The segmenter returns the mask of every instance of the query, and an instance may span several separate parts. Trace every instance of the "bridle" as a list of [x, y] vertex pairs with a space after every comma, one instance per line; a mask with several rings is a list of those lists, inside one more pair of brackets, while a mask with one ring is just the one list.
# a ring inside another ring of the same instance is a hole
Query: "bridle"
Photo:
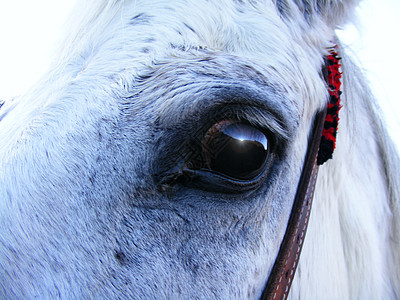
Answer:
[[286, 299], [288, 295], [296, 270], [307, 229], [319, 166], [331, 158], [335, 147], [336, 135], [339, 117], [338, 112], [341, 107], [340, 102], [340, 78], [341, 78], [339, 58], [337, 52], [337, 45], [330, 50], [330, 54], [326, 59], [325, 65], [323, 70], [328, 86], [330, 98], [328, 103], [324, 110], [318, 113], [315, 118], [311, 139], [310, 139], [304, 164], [285, 234], [276, 259], [265, 288], [260, 299]]

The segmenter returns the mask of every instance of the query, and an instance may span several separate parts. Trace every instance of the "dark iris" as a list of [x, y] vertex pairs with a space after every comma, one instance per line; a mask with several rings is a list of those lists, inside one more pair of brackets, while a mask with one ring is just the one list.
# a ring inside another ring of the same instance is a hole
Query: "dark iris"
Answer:
[[211, 170], [236, 179], [245, 180], [253, 179], [257, 176], [264, 170], [268, 157], [268, 141], [265, 135], [257, 129], [247, 124], [235, 123], [233, 121], [225, 120], [217, 123], [209, 129], [203, 139], [202, 145], [207, 167]]

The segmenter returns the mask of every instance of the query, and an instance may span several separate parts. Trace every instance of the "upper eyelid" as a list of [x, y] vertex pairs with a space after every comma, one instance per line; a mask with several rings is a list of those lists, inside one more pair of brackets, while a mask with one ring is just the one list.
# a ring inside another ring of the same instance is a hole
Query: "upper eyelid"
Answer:
[[138, 97], [155, 108], [154, 114], [160, 127], [172, 127], [192, 118], [196, 119], [196, 115], [213, 107], [221, 107], [225, 105], [238, 104], [249, 107], [253, 107], [262, 113], [253, 116], [248, 114], [248, 121], [268, 130], [285, 140], [289, 138], [298, 126], [301, 112], [296, 104], [297, 99], [293, 99], [292, 88], [278, 83], [274, 82], [274, 70], [259, 66], [255, 62], [223, 53], [203, 49], [190, 52], [174, 52], [174, 55], [168, 56], [155, 63], [146, 73], [145, 80], [140, 81], [133, 98]]
[[298, 122], [297, 114], [292, 109], [281, 105], [281, 101], [285, 101], [282, 96], [269, 89], [265, 88], [260, 91], [260, 88], [249, 87], [241, 83], [234, 84], [230, 83], [222, 85], [213, 83], [213, 86], [209, 87], [206, 95], [200, 95], [192, 94], [188, 101], [190, 103], [183, 103], [180, 101], [171, 101], [171, 107], [160, 111], [158, 123], [160, 128], [170, 129], [184, 127], [184, 129], [202, 126], [203, 121], [208, 118], [201, 115], [213, 114], [219, 121], [225, 117], [233, 117], [241, 121], [246, 121], [252, 125], [270, 132], [279, 140], [285, 141], [289, 139], [294, 132]]
[[240, 113], [241, 114], [238, 118], [238, 120], [243, 120], [248, 122], [252, 125], [265, 130], [272, 133], [281, 140], [289, 140], [292, 132], [282, 120], [282, 118], [277, 117], [275, 113], [263, 107], [249, 105], [245, 105]]

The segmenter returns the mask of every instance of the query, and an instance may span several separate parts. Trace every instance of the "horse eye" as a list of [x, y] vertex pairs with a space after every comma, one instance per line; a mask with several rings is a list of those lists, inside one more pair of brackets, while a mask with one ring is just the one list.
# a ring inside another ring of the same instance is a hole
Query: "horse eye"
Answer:
[[249, 125], [228, 120], [224, 120], [215, 124], [208, 130], [203, 139], [202, 144], [202, 149], [208, 169], [221, 174], [235, 179], [244, 180], [250, 180], [261, 174], [265, 167], [268, 160], [268, 141], [266, 136], [259, 130]]

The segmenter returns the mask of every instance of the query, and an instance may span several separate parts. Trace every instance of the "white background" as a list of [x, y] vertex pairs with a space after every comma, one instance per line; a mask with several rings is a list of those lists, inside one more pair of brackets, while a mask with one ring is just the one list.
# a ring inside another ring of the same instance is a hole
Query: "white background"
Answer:
[[[15, 0], [9, 1], [1, 0], [0, 5], [0, 100], [23, 94], [47, 70], [56, 46], [62, 31], [62, 26], [76, 0]], [[366, 0], [359, 8], [359, 20], [356, 30], [354, 26], [347, 26], [344, 31], [340, 31], [339, 34], [345, 42], [353, 49], [358, 61], [362, 64], [384, 111], [388, 121], [389, 131], [400, 149], [400, 124], [399, 120], [400, 100], [400, 0]]]

